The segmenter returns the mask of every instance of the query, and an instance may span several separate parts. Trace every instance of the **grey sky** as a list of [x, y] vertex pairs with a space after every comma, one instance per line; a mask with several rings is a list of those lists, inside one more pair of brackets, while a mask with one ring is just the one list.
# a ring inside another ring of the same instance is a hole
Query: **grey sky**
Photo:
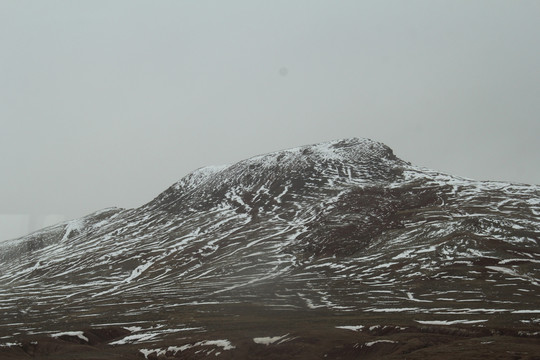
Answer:
[[366, 137], [386, 143], [405, 161], [465, 177], [540, 184], [540, 118], [540, 1], [313, 1], [9, 1], [0, 1], [0, 241], [64, 218], [75, 218], [108, 206], [135, 207], [145, 203], [190, 171], [202, 166], [235, 162], [256, 154], [343, 137]]

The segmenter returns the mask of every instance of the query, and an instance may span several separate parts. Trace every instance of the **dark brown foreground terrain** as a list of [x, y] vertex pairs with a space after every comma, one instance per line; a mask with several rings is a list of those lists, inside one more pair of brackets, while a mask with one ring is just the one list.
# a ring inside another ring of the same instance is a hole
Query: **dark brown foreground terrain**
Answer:
[[[26, 338], [17, 345], [0, 348], [0, 359], [7, 360], [32, 359], [70, 360], [75, 359], [97, 360], [106, 359], [289, 359], [531, 359], [540, 359], [540, 326], [532, 324], [510, 329], [503, 326], [509, 319], [492, 317], [484, 323], [445, 325], [421, 324], [430, 320], [421, 315], [417, 316], [394, 314], [375, 315], [355, 314], [336, 315], [325, 311], [274, 311], [252, 304], [236, 305], [223, 305], [195, 306], [188, 311], [171, 315], [169, 329], [181, 321], [187, 326], [183, 331], [165, 333], [155, 339], [136, 336], [137, 330], [116, 326], [85, 329], [82, 334], [86, 341], [75, 335], [65, 335], [55, 338], [48, 336]], [[110, 345], [124, 338], [126, 344]], [[475, 322], [474, 317], [468, 316], [469, 322]]]

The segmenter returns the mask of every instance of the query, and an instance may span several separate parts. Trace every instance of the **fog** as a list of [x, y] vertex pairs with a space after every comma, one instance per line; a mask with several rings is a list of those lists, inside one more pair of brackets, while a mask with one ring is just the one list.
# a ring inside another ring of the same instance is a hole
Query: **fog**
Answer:
[[38, 228], [111, 206], [136, 207], [144, 204], [191, 171], [202, 166], [232, 163], [255, 155], [301, 145], [348, 137], [364, 137], [387, 143], [399, 157], [414, 164], [469, 178], [540, 184], [538, 157], [540, 150], [540, 2], [536, 1], [226, 1], [49, 1], [0, 1], [0, 176], [0, 240], [16, 237]]

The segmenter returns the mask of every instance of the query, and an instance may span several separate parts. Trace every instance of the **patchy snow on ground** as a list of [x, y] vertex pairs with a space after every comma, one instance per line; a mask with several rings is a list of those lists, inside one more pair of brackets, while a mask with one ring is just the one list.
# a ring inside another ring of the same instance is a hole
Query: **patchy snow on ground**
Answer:
[[153, 333], [145, 333], [129, 335], [119, 340], [111, 342], [110, 345], [121, 345], [135, 343], [139, 343], [147, 341], [153, 339], [160, 334], [155, 332]]
[[124, 329], [125, 329], [133, 333], [133, 332], [137, 332], [142, 330], [142, 327], [136, 326], [131, 326], [127, 327], [124, 327]]
[[72, 331], [68, 332], [62, 332], [49, 335], [54, 338], [58, 338], [62, 336], [70, 336], [77, 337], [82, 340], [86, 342], [89, 342], [89, 339], [85, 336], [84, 335], [82, 331]]
[[[178, 353], [194, 347], [202, 346], [221, 347], [224, 351], [228, 350], [232, 350], [236, 348], [229, 340], [223, 339], [218, 340], [208, 340], [202, 341], [192, 344], [188, 344], [180, 346], [169, 346], [168, 348], [164, 349], [159, 348], [155, 349], [138, 349], [144, 356], [147, 360], [150, 354], [155, 354], [156, 357], [160, 357], [162, 355], [166, 355], [169, 351], [174, 356]], [[206, 355], [208, 355], [215, 351], [212, 349], [208, 351], [207, 350]], [[216, 355], [220, 355], [220, 351], [213, 354]]]
[[253, 340], [256, 344], [269, 345], [277, 342], [280, 343], [282, 342], [279, 340], [283, 340], [290, 334], [286, 334], [282, 336], [268, 337], [261, 337], [253, 338]]
[[444, 320], [434, 320], [428, 321], [418, 320], [414, 320], [417, 322], [424, 325], [444, 325], [465, 324], [473, 324], [485, 322], [488, 320], [450, 320], [452, 321]]
[[364, 345], [368, 347], [370, 347], [376, 344], [381, 343], [399, 343], [396, 341], [390, 340], [386, 340], [384, 339], [382, 340], [378, 340], [370, 342], [365, 343]]
[[360, 325], [356, 326], [336, 326], [336, 328], [341, 329], [343, 329], [355, 331], [361, 331], [365, 328], [364, 327], [363, 325]]
[[13, 342], [15, 343], [8, 343], [0, 344], [0, 348], [4, 347], [8, 347], [23, 346], [21, 345], [23, 344], [19, 343]]

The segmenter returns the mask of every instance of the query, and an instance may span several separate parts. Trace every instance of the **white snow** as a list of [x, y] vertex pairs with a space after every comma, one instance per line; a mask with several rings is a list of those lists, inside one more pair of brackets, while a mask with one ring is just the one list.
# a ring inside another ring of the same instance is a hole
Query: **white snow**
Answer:
[[306, 298], [304, 294], [297, 293], [300, 298], [305, 301], [306, 305], [311, 309], [315, 309], [323, 307], [322, 305], [318, 305], [320, 306], [315, 305], [311, 299], [307, 298]]
[[66, 241], [69, 237], [71, 233], [75, 231], [79, 231], [83, 229], [85, 225], [85, 223], [84, 219], [75, 219], [77, 220], [72, 220], [67, 223], [65, 229], [65, 233], [61, 241], [62, 242]]
[[192, 344], [188, 344], [178, 347], [169, 347], [168, 349], [169, 351], [180, 352], [194, 347], [201, 346], [215, 346], [220, 347], [224, 350], [231, 350], [236, 348], [229, 340], [225, 340], [221, 339], [223, 340], [210, 340], [200, 341], [196, 343]]
[[144, 329], [137, 326], [128, 328], [127, 329], [134, 332], [139, 332], [141, 333], [132, 334], [125, 337], [121, 339], [111, 342], [110, 345], [121, 345], [135, 343], [140, 343], [149, 341], [155, 338], [164, 334], [182, 332], [189, 331], [198, 330], [202, 329], [197, 327], [195, 328], [191, 327], [185, 328], [175, 328], [163, 329], [163, 325], [157, 325], [157, 326]]
[[199, 342], [194, 345], [197, 346], [216, 346], [220, 347], [224, 350], [230, 350], [235, 349], [235, 346], [231, 344], [232, 343], [228, 340], [208, 340], [200, 342]]
[[535, 259], [531, 259], [527, 258], [528, 259], [520, 258], [515, 258], [511, 259], [506, 259], [499, 261], [499, 264], [504, 265], [502, 264], [506, 264], [510, 262], [525, 262], [540, 263], [540, 260]]
[[110, 345], [121, 345], [133, 343], [138, 343], [147, 341], [152, 339], [159, 335], [160, 334], [155, 332], [153, 333], [146, 333], [129, 335], [119, 340], [110, 343]]
[[429, 303], [433, 301], [429, 300], [423, 300], [415, 298], [414, 299], [413, 293], [409, 292], [406, 293], [409, 300], [416, 302], [422, 302], [426, 303], [425, 302]]
[[283, 191], [275, 198], [276, 202], [281, 203], [282, 203], [282, 199], [281, 199], [288, 191], [291, 185], [286, 185]]
[[139, 349], [139, 351], [143, 354], [146, 359], [148, 359], [148, 355], [149, 355], [153, 353], [157, 353], [162, 350], [160, 349]]
[[365, 343], [364, 345], [370, 347], [376, 344], [381, 343], [398, 343], [397, 341], [382, 339], [384, 340], [378, 340], [370, 342]]
[[142, 327], [136, 326], [132, 326], [128, 327], [125, 327], [123, 328], [131, 332], [137, 332], [142, 330]]
[[362, 325], [358, 325], [356, 326], [336, 326], [336, 328], [341, 329], [343, 329], [355, 331], [360, 331], [365, 327]]
[[271, 337], [261, 337], [253, 338], [253, 341], [258, 344], [267, 345], [269, 345], [284, 339], [290, 334], [284, 334], [286, 335]]
[[433, 245], [429, 247], [424, 249], [418, 250], [417, 253], [420, 254], [432, 252], [436, 250], [437, 248], [437, 246]]
[[504, 274], [507, 275], [513, 276], [520, 279], [521, 280], [527, 281], [536, 286], [540, 286], [540, 284], [539, 280], [532, 277], [528, 275], [524, 275], [520, 274], [514, 270], [512, 269], [507, 268], [498, 266], [486, 266], [487, 269], [493, 270]]
[[417, 322], [424, 325], [444, 325], [465, 324], [473, 324], [480, 323], [488, 321], [489, 320], [433, 320], [429, 321], [419, 320], [414, 320]]
[[383, 268], [387, 268], [396, 264], [399, 264], [396, 262], [387, 262], [389, 263], [384, 263], [376, 266], [371, 269], [373, 270]]
[[54, 338], [58, 338], [62, 336], [70, 336], [77, 337], [82, 340], [88, 342], [89, 342], [89, 339], [85, 336], [84, 335], [82, 331], [72, 331], [68, 332], [62, 332], [49, 335]]
[[137, 278], [146, 270], [151, 266], [153, 265], [153, 262], [152, 261], [148, 261], [147, 263], [140, 265], [132, 271], [131, 275], [123, 281], [126, 283], [130, 283], [133, 280]]
[[409, 307], [407, 308], [370, 308], [366, 309], [366, 311], [377, 312], [416, 312], [422, 310], [416, 307]]
[[212, 165], [204, 167], [198, 169], [193, 173], [197, 173], [206, 176], [213, 175], [226, 169], [232, 165], [229, 164], [226, 164], [222, 165]]
[[413, 257], [410, 255], [412, 254], [417, 250], [413, 249], [409, 249], [404, 251], [400, 254], [394, 257], [393, 256], [393, 260], [401, 259], [405, 258], [409, 258]]

